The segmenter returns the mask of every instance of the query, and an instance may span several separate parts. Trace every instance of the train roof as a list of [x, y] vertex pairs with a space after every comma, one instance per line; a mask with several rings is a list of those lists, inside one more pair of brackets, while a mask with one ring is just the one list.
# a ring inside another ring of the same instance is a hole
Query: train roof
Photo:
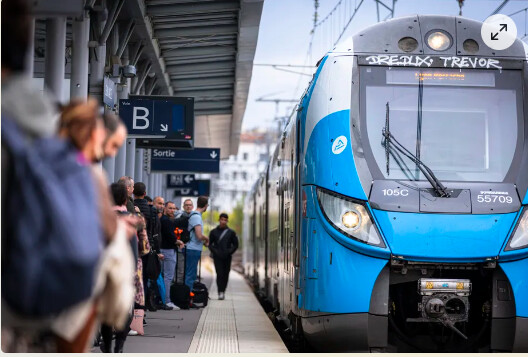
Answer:
[[[528, 46], [517, 38], [511, 46], [504, 50], [493, 50], [485, 44], [481, 36], [482, 22], [462, 17], [454, 16], [426, 15], [414, 15], [393, 19], [378, 23], [366, 28], [338, 44], [330, 53], [369, 54], [419, 55], [456, 56], [477, 56], [528, 59]], [[437, 29], [448, 33], [452, 40], [452, 45], [444, 51], [435, 51], [426, 44], [425, 38]], [[417, 42], [417, 46], [412, 51], [398, 42], [405, 38], [414, 38]], [[477, 45], [468, 46], [469, 40], [473, 40]]]

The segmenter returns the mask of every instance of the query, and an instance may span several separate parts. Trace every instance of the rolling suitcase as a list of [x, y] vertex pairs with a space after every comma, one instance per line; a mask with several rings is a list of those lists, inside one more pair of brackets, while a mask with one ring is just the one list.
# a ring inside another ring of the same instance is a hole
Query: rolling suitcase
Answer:
[[192, 291], [194, 295], [193, 299], [193, 303], [197, 306], [199, 307], [203, 307], [207, 306], [209, 298], [208, 289], [206, 285], [201, 282], [201, 258], [200, 256], [198, 275], [198, 281], [195, 281], [193, 285], [193, 289]]
[[170, 287], [170, 298], [173, 303], [182, 309], [189, 309], [191, 303], [190, 298], [190, 291], [189, 287], [185, 283], [185, 253], [178, 251], [177, 254], [177, 259], [176, 270], [174, 275], [174, 279]]

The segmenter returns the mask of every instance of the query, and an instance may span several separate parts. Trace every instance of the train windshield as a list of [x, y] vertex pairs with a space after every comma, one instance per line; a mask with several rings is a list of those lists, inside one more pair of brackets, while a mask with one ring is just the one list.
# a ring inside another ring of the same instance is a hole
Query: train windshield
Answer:
[[383, 135], [387, 117], [387, 102], [390, 106], [390, 132], [398, 141], [431, 169], [439, 180], [452, 181], [470, 181], [503, 182], [512, 166], [516, 150], [522, 146], [522, 98], [521, 71], [509, 70], [496, 71], [480, 70], [457, 70], [433, 68], [424, 69], [414, 68], [361, 67], [361, 110], [363, 121], [363, 135], [367, 135], [371, 153], [379, 171], [374, 170], [386, 179], [425, 180], [424, 175], [410, 158], [387, 150], [384, 144]]

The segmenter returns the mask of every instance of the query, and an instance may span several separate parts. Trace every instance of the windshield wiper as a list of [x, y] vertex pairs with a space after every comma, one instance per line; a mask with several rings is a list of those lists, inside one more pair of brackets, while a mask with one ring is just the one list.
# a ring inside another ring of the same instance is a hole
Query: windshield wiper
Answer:
[[[385, 126], [382, 131], [382, 134], [384, 138], [384, 143], [386, 151], [386, 163], [387, 175], [389, 175], [389, 162], [391, 153], [394, 158], [395, 158], [394, 154], [390, 151], [393, 149], [405, 156], [415, 163], [420, 170], [427, 179], [439, 197], [450, 197], [450, 194], [448, 193], [446, 188], [434, 174], [432, 170], [398, 141], [390, 131], [390, 114], [389, 101], [386, 104], [386, 121]], [[400, 163], [397, 164], [401, 167]]]

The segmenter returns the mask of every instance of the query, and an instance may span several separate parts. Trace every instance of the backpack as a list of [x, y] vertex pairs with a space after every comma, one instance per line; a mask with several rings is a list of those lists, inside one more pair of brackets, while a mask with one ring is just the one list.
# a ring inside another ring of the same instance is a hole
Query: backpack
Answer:
[[149, 206], [150, 212], [149, 217], [146, 217], [146, 223], [147, 235], [152, 249], [156, 250], [159, 245], [158, 243], [160, 238], [159, 235], [159, 221], [157, 215], [157, 209], [153, 206]]
[[8, 183], [2, 217], [5, 233], [3, 238], [1, 284], [2, 297], [15, 312], [22, 315], [37, 317], [55, 314], [88, 298], [91, 294], [103, 240], [97, 200], [98, 196], [90, 167], [79, 163], [77, 159], [78, 153], [69, 142], [56, 137], [37, 139], [30, 144], [17, 124], [4, 116], [1, 129], [2, 146], [9, 153]]
[[209, 298], [208, 289], [206, 285], [205, 284], [198, 281], [193, 282], [193, 287], [192, 292], [194, 293], [193, 302], [195, 304], [200, 304], [200, 307], [206, 307], [208, 303]]
[[174, 222], [175, 228], [174, 232], [177, 239], [177, 240], [181, 240], [184, 243], [188, 243], [190, 240], [190, 232], [188, 228], [189, 224], [189, 220], [191, 216], [198, 214], [197, 212], [193, 212], [189, 215], [185, 213], [182, 213], [179, 217], [175, 218]]

